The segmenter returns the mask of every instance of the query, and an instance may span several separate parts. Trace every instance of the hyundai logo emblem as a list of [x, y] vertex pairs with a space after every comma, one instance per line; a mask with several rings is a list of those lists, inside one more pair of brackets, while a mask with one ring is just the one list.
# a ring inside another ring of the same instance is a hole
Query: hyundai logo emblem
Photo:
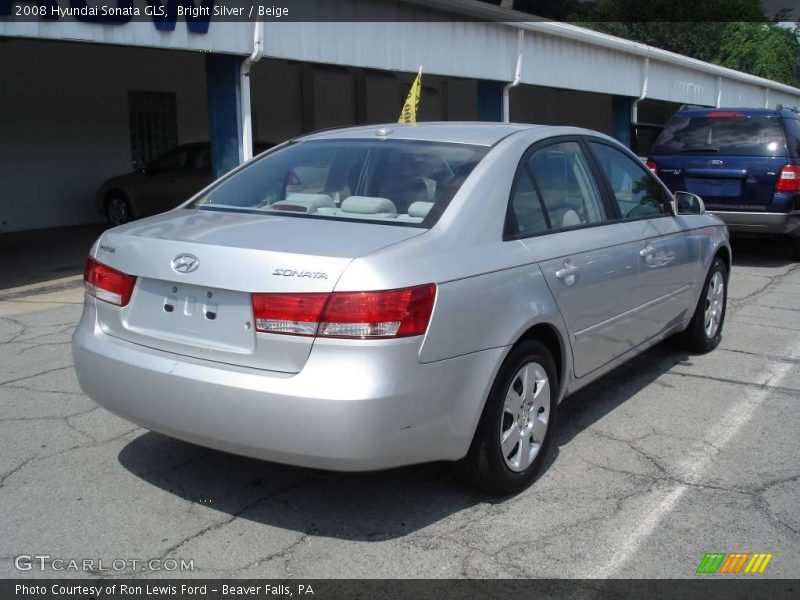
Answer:
[[171, 264], [173, 269], [174, 270], [179, 273], [189, 273], [195, 271], [199, 266], [199, 260], [196, 256], [186, 253], [177, 256], [173, 259]]

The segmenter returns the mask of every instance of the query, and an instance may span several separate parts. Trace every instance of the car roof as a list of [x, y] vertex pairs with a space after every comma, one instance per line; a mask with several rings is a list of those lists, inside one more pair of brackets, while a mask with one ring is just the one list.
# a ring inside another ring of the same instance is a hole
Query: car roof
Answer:
[[[520, 131], [540, 128], [544, 129], [549, 126], [527, 124], [487, 122], [426, 122], [414, 124], [405, 124], [391, 123], [333, 129], [316, 132], [298, 138], [298, 140], [349, 139], [373, 139], [377, 137], [392, 139], [414, 140], [459, 143], [488, 146], [492, 146], [508, 136]], [[382, 129], [385, 134], [379, 133]]]
[[673, 116], [680, 117], [703, 117], [713, 113], [735, 113], [746, 116], [763, 117], [777, 116], [779, 114], [776, 109], [731, 107], [731, 108], [722, 107], [718, 108], [698, 108], [682, 109], [676, 112]]

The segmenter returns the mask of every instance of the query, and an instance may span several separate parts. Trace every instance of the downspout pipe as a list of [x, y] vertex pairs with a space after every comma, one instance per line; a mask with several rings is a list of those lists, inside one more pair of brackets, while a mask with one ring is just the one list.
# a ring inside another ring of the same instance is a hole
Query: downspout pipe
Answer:
[[242, 63], [240, 71], [240, 82], [242, 133], [241, 163], [250, 160], [253, 156], [253, 139], [250, 76], [250, 72], [252, 65], [259, 61], [263, 54], [263, 21], [257, 20], [254, 24], [253, 51]]
[[510, 122], [510, 92], [511, 88], [518, 86], [521, 79], [521, 69], [524, 31], [520, 29], [518, 32], [518, 38], [517, 43], [518, 54], [514, 77], [513, 81], [504, 86], [503, 90], [502, 105], [502, 120], [506, 123]]
[[647, 94], [649, 78], [649, 71], [650, 59], [646, 57], [644, 60], [643, 71], [642, 90], [640, 96], [633, 101], [631, 112], [631, 119], [632, 125], [636, 125], [638, 122], [638, 103], [647, 98]]

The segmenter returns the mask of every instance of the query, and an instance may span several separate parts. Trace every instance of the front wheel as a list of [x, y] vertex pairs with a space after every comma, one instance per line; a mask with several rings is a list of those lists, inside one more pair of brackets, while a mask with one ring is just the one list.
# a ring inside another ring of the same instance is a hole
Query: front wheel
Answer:
[[717, 347], [721, 339], [726, 309], [727, 297], [728, 270], [723, 260], [718, 256], [714, 259], [707, 275], [701, 295], [691, 322], [683, 334], [684, 344], [688, 350], [697, 353], [707, 353]]
[[113, 227], [121, 225], [131, 221], [132, 215], [130, 205], [126, 197], [120, 193], [111, 193], [106, 202], [106, 217], [109, 224]]
[[518, 492], [532, 483], [547, 453], [555, 424], [558, 383], [554, 361], [550, 353], [541, 342], [528, 340], [520, 343], [510, 352], [500, 369], [493, 385], [468, 454], [459, 464], [462, 477], [469, 484], [493, 493], [508, 494]]

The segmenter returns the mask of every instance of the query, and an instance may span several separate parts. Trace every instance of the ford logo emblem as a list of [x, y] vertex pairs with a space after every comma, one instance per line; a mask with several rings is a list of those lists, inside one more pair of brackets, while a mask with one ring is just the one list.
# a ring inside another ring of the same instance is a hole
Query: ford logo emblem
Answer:
[[195, 271], [199, 266], [199, 259], [195, 256], [191, 254], [180, 254], [172, 260], [171, 266], [173, 270], [179, 273], [189, 273]]

